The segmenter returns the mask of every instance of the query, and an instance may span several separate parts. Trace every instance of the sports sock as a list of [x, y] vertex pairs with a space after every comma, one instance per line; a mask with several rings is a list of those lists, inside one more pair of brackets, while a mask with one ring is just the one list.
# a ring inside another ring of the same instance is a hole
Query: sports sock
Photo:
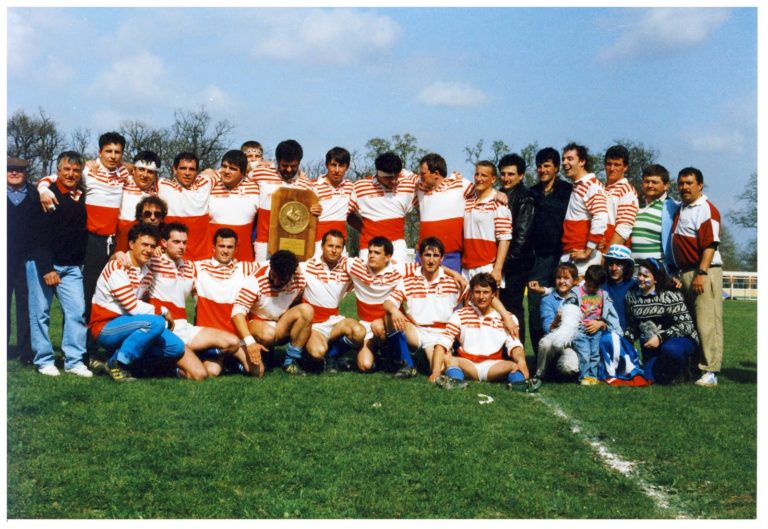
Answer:
[[387, 348], [391, 355], [401, 359], [409, 368], [415, 368], [408, 346], [405, 334], [401, 331], [396, 331], [387, 335], [386, 342]]
[[329, 342], [329, 346], [326, 354], [326, 358], [334, 358], [338, 356], [340, 352], [340, 340], [334, 340]]
[[453, 366], [446, 369], [445, 374], [454, 380], [463, 381], [465, 378], [463, 371], [457, 366]]
[[220, 349], [215, 347], [211, 347], [200, 352], [199, 355], [201, 359], [214, 358], [220, 356], [222, 353]]
[[510, 383], [515, 384], [520, 383], [525, 381], [525, 377], [520, 371], [516, 371], [514, 372], [510, 372], [507, 376], [507, 381]]
[[302, 352], [302, 348], [298, 347], [291, 343], [290, 343], [285, 347], [286, 356], [283, 365], [283, 367], [296, 363], [300, 360]]

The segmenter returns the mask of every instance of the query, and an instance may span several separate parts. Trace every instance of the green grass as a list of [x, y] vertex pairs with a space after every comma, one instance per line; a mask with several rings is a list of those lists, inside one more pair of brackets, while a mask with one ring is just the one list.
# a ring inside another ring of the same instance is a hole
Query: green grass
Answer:
[[[466, 391], [443, 391], [429, 385], [423, 377], [402, 382], [385, 375], [348, 373], [292, 378], [273, 370], [260, 381], [232, 375], [197, 383], [171, 379], [148, 379], [123, 386], [102, 377], [86, 380], [70, 376], [49, 379], [14, 361], [8, 365], [8, 518], [671, 518], [680, 515], [707, 518], [754, 518], [756, 514], [756, 302], [729, 301], [725, 303], [726, 355], [719, 387], [711, 389], [687, 385], [642, 388], [582, 387], [570, 384], [546, 384], [539, 397], [510, 392], [501, 385], [474, 384]], [[555, 405], [579, 422], [585, 433], [625, 459], [636, 461], [641, 477], [669, 494], [671, 509], [660, 508], [643, 494], [637, 482], [605, 467], [596, 455], [541, 399]], [[493, 396], [493, 404], [480, 405], [478, 393]]]

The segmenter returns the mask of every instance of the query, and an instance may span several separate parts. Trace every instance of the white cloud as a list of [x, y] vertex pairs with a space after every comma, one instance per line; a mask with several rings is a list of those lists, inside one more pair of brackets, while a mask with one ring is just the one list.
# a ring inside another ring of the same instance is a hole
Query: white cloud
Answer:
[[162, 59], [146, 51], [114, 62], [104, 73], [99, 76], [91, 87], [91, 92], [106, 96], [112, 101], [142, 102], [156, 102], [166, 100], [170, 91], [165, 89], [164, 74], [164, 65]]
[[393, 47], [402, 31], [399, 25], [390, 17], [368, 12], [353, 11], [348, 9], [335, 9], [290, 13], [260, 20], [269, 26], [265, 29], [266, 37], [254, 47], [256, 55], [280, 59], [296, 60], [322, 64], [347, 65], [380, 56]]
[[745, 137], [738, 131], [714, 130], [705, 131], [700, 134], [688, 136], [687, 140], [692, 149], [698, 152], [740, 154], [744, 149]]
[[630, 57], [646, 57], [661, 56], [667, 53], [693, 47], [703, 42], [730, 17], [729, 11], [725, 9], [659, 8], [645, 11], [634, 17], [628, 27], [617, 40], [602, 50], [598, 56], [599, 60], [608, 61]]
[[488, 97], [483, 91], [468, 84], [456, 82], [436, 82], [422, 90], [418, 97], [419, 101], [425, 104], [433, 106], [463, 106], [465, 107], [478, 106], [486, 102]]

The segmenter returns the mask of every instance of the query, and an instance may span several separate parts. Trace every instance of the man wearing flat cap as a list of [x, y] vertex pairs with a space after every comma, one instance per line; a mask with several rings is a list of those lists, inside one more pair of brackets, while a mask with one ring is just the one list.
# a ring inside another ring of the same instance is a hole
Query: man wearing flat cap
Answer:
[[[29, 363], [32, 359], [30, 340], [28, 301], [28, 293], [26, 281], [25, 262], [30, 251], [33, 234], [29, 233], [30, 219], [35, 213], [34, 208], [39, 206], [39, 199], [35, 201], [37, 190], [27, 181], [29, 165], [27, 161], [11, 157], [7, 157], [7, 313], [8, 330], [7, 345], [8, 358], [18, 357], [22, 362]], [[11, 310], [13, 297], [15, 299], [16, 337], [16, 348], [10, 348], [11, 332]]]

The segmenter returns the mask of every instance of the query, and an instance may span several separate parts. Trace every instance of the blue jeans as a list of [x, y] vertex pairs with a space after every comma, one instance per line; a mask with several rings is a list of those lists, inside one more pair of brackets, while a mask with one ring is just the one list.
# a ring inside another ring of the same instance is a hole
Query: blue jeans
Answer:
[[34, 363], [38, 368], [54, 364], [54, 352], [49, 333], [50, 311], [54, 292], [58, 298], [64, 314], [61, 349], [65, 358], [65, 369], [75, 368], [81, 363], [86, 350], [87, 329], [84, 317], [85, 306], [83, 290], [83, 281], [81, 269], [77, 266], [54, 266], [54, 270], [58, 273], [61, 281], [55, 288], [45, 284], [38, 271], [35, 260], [30, 260], [25, 263], [27, 278], [31, 342], [34, 355]]
[[184, 345], [180, 338], [165, 328], [166, 321], [164, 317], [156, 315], [123, 315], [112, 320], [104, 326], [97, 339], [98, 343], [107, 350], [114, 351], [110, 361], [117, 361], [128, 366], [140, 359], [144, 361], [159, 360], [177, 360], [184, 355]]
[[579, 358], [579, 380], [588, 377], [598, 378], [598, 371], [600, 363], [600, 340], [604, 331], [599, 331], [591, 335], [587, 334], [583, 326], [580, 324], [578, 336], [573, 340], [572, 346]]

